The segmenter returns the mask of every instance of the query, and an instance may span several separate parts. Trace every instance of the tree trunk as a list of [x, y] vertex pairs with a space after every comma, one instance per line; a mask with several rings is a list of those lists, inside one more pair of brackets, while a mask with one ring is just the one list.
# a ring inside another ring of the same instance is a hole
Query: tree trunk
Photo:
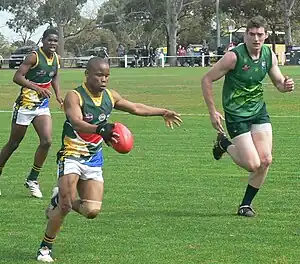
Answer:
[[271, 26], [272, 37], [269, 39], [271, 39], [272, 49], [275, 54], [276, 52], [276, 34], [275, 27], [273, 26]]
[[[176, 56], [177, 35], [178, 25], [178, 16], [176, 8], [176, 0], [166, 0], [166, 13], [167, 19], [166, 19], [169, 42], [169, 45], [170, 49], [168, 52], [170, 56]], [[170, 62], [170, 66], [176, 66], [177, 61], [176, 57], [172, 57], [169, 61]]]
[[[62, 57], [60, 58], [64, 58], [64, 46], [65, 42], [64, 37], [64, 28], [62, 24], [58, 24], [59, 41], [58, 42], [58, 54]], [[61, 66], [63, 69], [64, 65], [64, 61], [65, 60], [61, 59]]]
[[292, 38], [291, 27], [291, 23], [290, 19], [292, 11], [291, 13], [291, 11], [295, 2], [295, 0], [283, 0], [284, 2], [284, 19], [285, 37], [285, 43], [286, 47], [292, 45]]

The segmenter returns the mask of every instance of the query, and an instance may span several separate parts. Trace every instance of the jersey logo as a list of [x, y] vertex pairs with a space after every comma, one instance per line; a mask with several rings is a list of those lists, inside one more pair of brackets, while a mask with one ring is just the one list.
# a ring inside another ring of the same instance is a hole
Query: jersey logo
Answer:
[[100, 122], [104, 122], [102, 121], [106, 120], [106, 116], [103, 112], [102, 114], [100, 114], [98, 118]]
[[250, 68], [250, 66], [246, 64], [242, 67], [243, 72], [244, 71], [248, 71]]
[[52, 70], [49, 74], [49, 77], [53, 77], [55, 74], [54, 70], [53, 72]]
[[83, 120], [87, 122], [91, 122], [93, 119], [93, 114], [89, 113], [85, 113], [83, 117]]
[[261, 67], [262, 65], [262, 69], [266, 69], [266, 63], [267, 62], [263, 61]]
[[46, 75], [46, 71], [42, 70], [39, 70], [37, 73], [38, 76], [45, 76]]

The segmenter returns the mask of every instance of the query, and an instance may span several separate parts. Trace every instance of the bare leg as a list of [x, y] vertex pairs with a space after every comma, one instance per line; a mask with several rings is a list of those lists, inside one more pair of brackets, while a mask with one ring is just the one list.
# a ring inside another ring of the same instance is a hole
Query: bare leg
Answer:
[[26, 133], [27, 129], [28, 126], [15, 124], [16, 123], [12, 123], [11, 128], [11, 132], [9, 140], [6, 144], [2, 149], [0, 153], [0, 173], [1, 175], [2, 170], [6, 163], [13, 153], [16, 150], [23, 139]]
[[[261, 165], [258, 170], [255, 171], [250, 173], [249, 178], [249, 184], [255, 187], [256, 188], [260, 188], [262, 185], [264, 181], [270, 166], [272, 162], [272, 129], [271, 124], [267, 123], [268, 124], [257, 125], [253, 125], [252, 132], [252, 137], [256, 148], [259, 155]], [[261, 131], [255, 129], [259, 129], [262, 127], [265, 129]]]
[[59, 233], [62, 224], [65, 217], [72, 209], [72, 204], [75, 199], [76, 195], [76, 187], [79, 177], [77, 174], [68, 174], [59, 178], [58, 182], [59, 192], [59, 200], [58, 204], [55, 209], [49, 212], [48, 215], [49, 219], [47, 225], [45, 234], [38, 251], [37, 258], [38, 261], [47, 262], [52, 262], [54, 261], [51, 254], [52, 247], [57, 234]]
[[34, 159], [34, 165], [35, 165], [42, 168], [43, 164], [47, 157], [49, 149], [50, 149], [52, 141], [52, 121], [50, 116], [46, 115], [41, 115], [43, 116], [39, 116], [35, 117], [32, 123], [39, 137], [40, 141], [40, 143], [36, 151]]
[[80, 199], [73, 202], [73, 210], [84, 216], [89, 219], [92, 219], [96, 217], [101, 209], [102, 201], [103, 197], [104, 185], [102, 181], [92, 180], [79, 180], [78, 186], [77, 187], [80, 198]]
[[235, 163], [239, 166], [245, 169], [250, 172], [255, 171], [260, 167], [260, 161], [259, 156], [254, 143], [250, 132], [249, 132], [242, 134], [234, 138], [233, 139], [233, 144], [228, 147], [227, 151]]
[[272, 162], [272, 129], [271, 124], [268, 123], [264, 124], [252, 125], [251, 130], [252, 139], [259, 156], [260, 162], [260, 166], [249, 174], [249, 183], [246, 189], [241, 205], [239, 209], [238, 214], [244, 216], [254, 216], [255, 214], [251, 206], [251, 204], [257, 193], [261, 187], [264, 181], [268, 171], [269, 167]]
[[62, 223], [65, 217], [72, 209], [72, 205], [76, 198], [76, 194], [77, 192], [76, 187], [79, 177], [77, 174], [69, 174], [63, 176], [59, 178], [58, 182], [59, 192], [59, 199], [58, 206], [52, 211], [48, 213], [49, 218], [46, 230], [46, 235], [55, 238], [58, 233], [60, 229]]

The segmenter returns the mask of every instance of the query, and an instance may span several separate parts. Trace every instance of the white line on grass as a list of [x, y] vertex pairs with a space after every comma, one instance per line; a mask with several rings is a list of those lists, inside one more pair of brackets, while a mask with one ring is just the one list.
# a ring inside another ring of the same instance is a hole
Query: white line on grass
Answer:
[[[300, 115], [271, 115], [272, 118], [300, 118]], [[192, 116], [207, 117], [210, 115], [208, 114], [204, 114], [188, 113], [184, 113], [180, 115], [183, 116]], [[0, 110], [0, 113], [12, 113], [12, 111], [10, 110]], [[129, 113], [121, 112], [113, 112], [113, 114], [127, 115]], [[55, 114], [64, 114], [64, 112], [60, 111], [53, 111], [50, 113]]]

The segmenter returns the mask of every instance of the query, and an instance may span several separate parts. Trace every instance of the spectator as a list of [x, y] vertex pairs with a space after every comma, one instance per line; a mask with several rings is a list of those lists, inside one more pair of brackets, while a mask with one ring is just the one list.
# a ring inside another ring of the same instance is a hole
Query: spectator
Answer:
[[149, 61], [150, 66], [155, 66], [155, 60], [156, 56], [154, 48], [151, 46], [150, 45], [149, 54], [150, 63]]
[[[120, 42], [117, 49], [116, 48], [117, 56], [120, 57], [124, 57], [125, 55], [125, 49], [124, 47]], [[125, 67], [125, 63], [124, 60], [119, 58], [118, 61], [119, 67]]]
[[149, 52], [149, 51], [145, 45], [144, 44], [142, 51], [141, 50], [142, 60], [142, 66], [146, 67], [147, 65], [148, 67]]
[[184, 66], [185, 62], [186, 51], [184, 47], [180, 45], [179, 44], [178, 52], [177, 50], [177, 54], [179, 57], [179, 62], [180, 66]]
[[217, 48], [217, 52], [218, 58], [217, 56], [217, 61], [221, 59], [221, 58], [224, 54], [224, 49], [222, 45]]
[[189, 44], [186, 51], [187, 59], [187, 61], [190, 67], [194, 67], [194, 48]]

